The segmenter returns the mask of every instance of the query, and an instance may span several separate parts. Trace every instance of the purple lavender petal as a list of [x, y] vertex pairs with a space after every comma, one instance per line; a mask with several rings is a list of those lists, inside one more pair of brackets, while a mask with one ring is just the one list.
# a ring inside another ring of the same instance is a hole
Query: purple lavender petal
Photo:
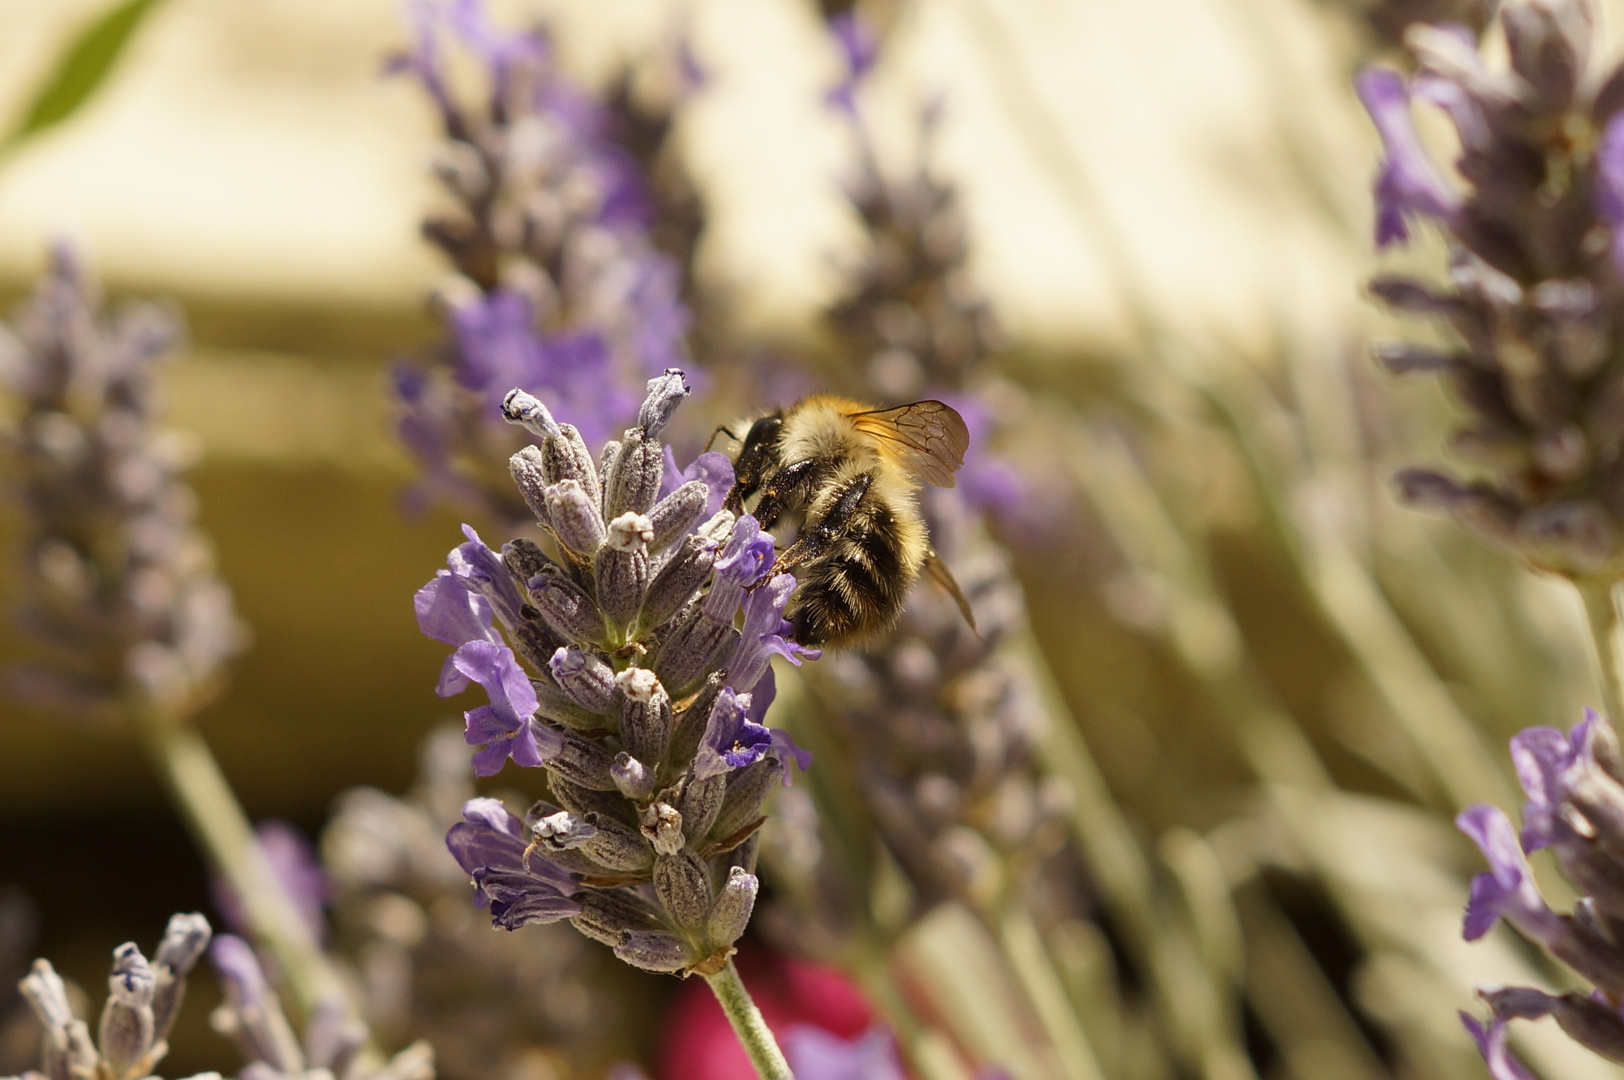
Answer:
[[1520, 731], [1511, 741], [1511, 756], [1521, 784], [1529, 799], [1523, 805], [1521, 843], [1526, 853], [1551, 845], [1562, 833], [1559, 810], [1562, 799], [1562, 774], [1572, 764], [1574, 756], [1568, 737], [1554, 727], [1536, 727]]
[[1624, 112], [1618, 112], [1608, 121], [1596, 150], [1596, 203], [1598, 215], [1613, 233], [1611, 251], [1615, 267], [1620, 274], [1624, 274]]
[[414, 606], [419, 627], [424, 634], [444, 643], [459, 646], [471, 640], [500, 641], [492, 622], [492, 608], [490, 602], [470, 589], [465, 581], [448, 571], [442, 570], [414, 595]]
[[482, 640], [464, 643], [451, 659], [458, 673], [486, 688], [491, 704], [465, 712], [465, 739], [471, 745], [486, 747], [472, 758], [476, 775], [489, 776], [499, 772], [508, 756], [524, 768], [542, 765], [546, 755], [557, 753], [562, 745], [562, 736], [532, 721], [539, 703], [530, 680], [507, 647]]
[[782, 656], [798, 667], [803, 657], [815, 660], [821, 657], [821, 651], [803, 647], [784, 636], [793, 629], [781, 616], [796, 583], [794, 577], [786, 573], [777, 575], [769, 582], [759, 586], [745, 598], [741, 638], [728, 665], [729, 681], [738, 691], [751, 692], [767, 670], [771, 655]]
[[521, 625], [525, 622], [522, 610], [526, 602], [520, 593], [518, 584], [498, 553], [487, 546], [471, 526], [464, 524], [461, 528], [468, 540], [450, 553], [447, 560], [451, 573], [464, 580], [467, 585], [490, 603], [496, 617], [509, 627]]
[[711, 711], [704, 736], [694, 762], [693, 775], [702, 781], [758, 761], [772, 747], [773, 735], [767, 728], [746, 719], [751, 702], [749, 694], [738, 694], [729, 688], [722, 691]]
[[795, 744], [789, 733], [781, 729], [770, 729], [772, 753], [785, 763], [783, 782], [785, 786], [791, 786], [791, 776], [788, 764], [793, 762], [798, 770], [803, 773], [809, 769], [814, 759], [811, 751], [800, 748]]
[[772, 566], [774, 555], [774, 541], [772, 535], [761, 530], [758, 521], [747, 513], [736, 521], [728, 540], [715, 564], [716, 575], [745, 588], [751, 587], [763, 577]]
[[476, 886], [489, 903], [493, 926], [511, 931], [532, 923], [551, 923], [580, 914], [581, 906], [551, 882], [528, 873], [497, 870], [479, 870], [473, 876]]
[[1463, 935], [1466, 940], [1476, 940], [1489, 930], [1497, 918], [1503, 918], [1524, 934], [1549, 945], [1563, 937], [1562, 920], [1544, 903], [1510, 820], [1498, 808], [1485, 804], [1476, 804], [1460, 812], [1456, 819], [1456, 826], [1476, 842], [1489, 864], [1489, 872], [1476, 875], [1472, 880], [1469, 900], [1463, 922]]
[[845, 68], [842, 78], [825, 96], [827, 105], [849, 114], [855, 114], [855, 93], [858, 85], [868, 74], [878, 57], [879, 39], [852, 13], [846, 13], [829, 20], [829, 29], [839, 49]]
[[1355, 88], [1383, 140], [1386, 157], [1375, 188], [1377, 207], [1377, 246], [1409, 240], [1406, 216], [1416, 214], [1448, 221], [1458, 213], [1462, 199], [1441, 177], [1426, 152], [1415, 129], [1410, 111], [1410, 96], [1403, 76], [1393, 70], [1372, 67], [1364, 69], [1355, 77]]
[[660, 492], [661, 499], [685, 483], [697, 480], [704, 482], [708, 490], [706, 508], [701, 520], [708, 518], [718, 512], [734, 482], [734, 472], [732, 464], [725, 454], [713, 451], [702, 453], [685, 469], [679, 469], [671, 445], [664, 448], [664, 467]]
[[1521, 1062], [1510, 1053], [1507, 1044], [1506, 1021], [1498, 1018], [1491, 1019], [1487, 1030], [1469, 1014], [1462, 1011], [1459, 1015], [1466, 1029], [1473, 1039], [1483, 1057], [1493, 1080], [1539, 1080]]

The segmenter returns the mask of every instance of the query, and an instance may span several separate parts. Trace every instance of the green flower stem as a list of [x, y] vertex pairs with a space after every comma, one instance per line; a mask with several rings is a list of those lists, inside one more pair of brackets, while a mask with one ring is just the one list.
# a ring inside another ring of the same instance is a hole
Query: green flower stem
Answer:
[[1613, 595], [1613, 583], [1608, 581], [1579, 580], [1575, 585], [1584, 603], [1589, 631], [1599, 664], [1604, 707], [1610, 721], [1616, 724], [1624, 721], [1624, 691], [1621, 687], [1621, 678], [1617, 654], [1616, 634], [1619, 627], [1619, 614]]
[[348, 1000], [341, 981], [262, 851], [245, 813], [206, 743], [191, 727], [164, 716], [150, 716], [142, 724], [148, 751], [200, 849], [237, 894], [255, 939], [272, 952], [302, 1013], [308, 1016], [319, 1003]]
[[717, 973], [704, 976], [731, 1024], [761, 1080], [793, 1080], [792, 1073], [785, 1057], [742, 981], [733, 962], [730, 958]]
[[1624, 676], [1621, 672], [1616, 637], [1621, 623], [1612, 580], [1575, 580], [1575, 585], [1584, 603], [1590, 635], [1600, 669], [1604, 709], [1608, 723], [1597, 726], [1596, 735], [1596, 754], [1616, 770], [1624, 769], [1624, 757], [1616, 732], [1616, 725], [1624, 722]]

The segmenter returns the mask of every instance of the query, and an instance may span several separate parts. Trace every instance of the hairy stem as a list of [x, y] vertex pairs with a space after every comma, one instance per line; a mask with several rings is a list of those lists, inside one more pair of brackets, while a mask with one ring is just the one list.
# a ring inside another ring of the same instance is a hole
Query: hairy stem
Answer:
[[319, 1003], [344, 1000], [342, 985], [316, 939], [263, 853], [246, 815], [206, 743], [192, 728], [165, 717], [148, 717], [143, 725], [148, 750], [195, 840], [211, 864], [236, 893], [253, 937], [273, 954], [301, 1011], [307, 1016]]
[[741, 979], [733, 962], [730, 958], [721, 969], [705, 978], [746, 1051], [760, 1080], [792, 1080], [792, 1074], [786, 1059]]

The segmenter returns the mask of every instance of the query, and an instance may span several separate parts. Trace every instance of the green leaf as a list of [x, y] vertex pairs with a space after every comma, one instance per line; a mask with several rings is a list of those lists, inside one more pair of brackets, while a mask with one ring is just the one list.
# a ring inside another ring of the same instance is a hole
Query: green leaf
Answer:
[[28, 137], [64, 121], [86, 102], [107, 76], [142, 20], [157, 4], [159, 0], [122, 0], [101, 17], [87, 25], [70, 44], [57, 66], [39, 89], [21, 123], [0, 145], [8, 150]]

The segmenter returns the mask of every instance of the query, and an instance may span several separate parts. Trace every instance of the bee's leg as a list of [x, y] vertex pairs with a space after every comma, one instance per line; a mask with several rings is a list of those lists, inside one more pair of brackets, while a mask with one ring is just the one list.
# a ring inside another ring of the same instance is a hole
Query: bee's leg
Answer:
[[[753, 514], [763, 529], [771, 529], [792, 498], [798, 497], [814, 478], [819, 463], [816, 459], [808, 458], [788, 465], [774, 473], [768, 481], [754, 510]], [[738, 514], [742, 509], [742, 498], [740, 504], [741, 510], [733, 511]]]
[[771, 574], [784, 572], [825, 552], [846, 531], [872, 484], [874, 474], [865, 472], [857, 476], [846, 484], [827, 513], [818, 522], [803, 529], [796, 541], [779, 555], [772, 569]]
[[726, 434], [735, 442], [741, 442], [740, 438], [724, 425], [718, 425], [714, 430], [705, 445], [704, 452], [710, 452], [717, 436], [721, 434]]

